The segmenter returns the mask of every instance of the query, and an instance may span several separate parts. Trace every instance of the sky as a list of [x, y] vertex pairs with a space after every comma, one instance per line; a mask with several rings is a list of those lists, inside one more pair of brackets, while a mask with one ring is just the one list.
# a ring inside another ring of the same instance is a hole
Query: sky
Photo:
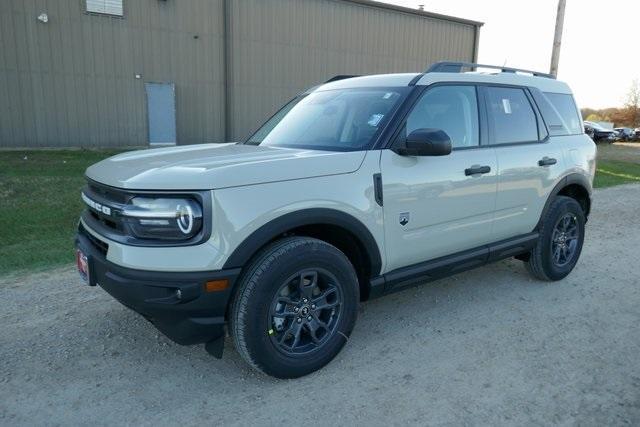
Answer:
[[[594, 108], [619, 107], [623, 105], [633, 79], [640, 79], [640, 32], [637, 25], [640, 14], [640, 0], [567, 0], [558, 78], [570, 84], [580, 108]], [[480, 32], [479, 62], [549, 72], [558, 0], [384, 0], [386, 2], [416, 9], [419, 4], [424, 4], [427, 11], [480, 21], [485, 23]]]

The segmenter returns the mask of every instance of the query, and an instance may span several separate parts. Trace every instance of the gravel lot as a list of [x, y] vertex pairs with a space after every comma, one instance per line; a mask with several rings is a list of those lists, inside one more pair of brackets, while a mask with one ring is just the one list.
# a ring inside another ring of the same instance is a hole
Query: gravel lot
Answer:
[[249, 370], [228, 341], [222, 361], [208, 356], [201, 346], [184, 347], [171, 343], [140, 317], [114, 301], [102, 289], [84, 287], [71, 267], [32, 276], [0, 279], [0, 298], [4, 303], [0, 315], [0, 425], [136, 424], [155, 425], [183, 424], [264, 425], [300, 423], [327, 425], [361, 424], [546, 425], [640, 425], [640, 407], [640, 184], [597, 191], [583, 255], [575, 271], [562, 282], [550, 284], [531, 280], [519, 261], [506, 261], [361, 305], [359, 320], [350, 341], [338, 358], [319, 372], [298, 380], [275, 380]]

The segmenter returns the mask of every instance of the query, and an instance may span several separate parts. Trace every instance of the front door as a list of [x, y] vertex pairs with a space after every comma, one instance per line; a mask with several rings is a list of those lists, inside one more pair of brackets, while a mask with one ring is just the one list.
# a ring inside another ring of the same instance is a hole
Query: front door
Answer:
[[149, 141], [150, 145], [176, 145], [176, 119], [175, 96], [175, 86], [171, 83], [145, 83], [147, 98], [148, 123]]
[[401, 156], [390, 150], [381, 150], [381, 167], [384, 197], [384, 218], [387, 271], [462, 251], [489, 243], [496, 199], [497, 181], [496, 177], [497, 165], [495, 150], [490, 147], [480, 148], [480, 126], [477, 87], [469, 85], [441, 85], [427, 89], [410, 112], [398, 138], [404, 138], [415, 129], [432, 128], [444, 130], [452, 140], [453, 152], [447, 156], [435, 157]]

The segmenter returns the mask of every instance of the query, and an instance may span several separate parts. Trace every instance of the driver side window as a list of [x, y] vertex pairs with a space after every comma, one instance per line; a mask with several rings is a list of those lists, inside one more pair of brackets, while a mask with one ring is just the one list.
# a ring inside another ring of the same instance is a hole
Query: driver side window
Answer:
[[406, 124], [405, 137], [415, 130], [425, 128], [433, 128], [442, 130], [448, 134], [452, 143], [452, 148], [475, 147], [479, 146], [479, 121], [477, 97], [475, 86], [437, 86], [426, 91], [414, 107], [407, 119]]

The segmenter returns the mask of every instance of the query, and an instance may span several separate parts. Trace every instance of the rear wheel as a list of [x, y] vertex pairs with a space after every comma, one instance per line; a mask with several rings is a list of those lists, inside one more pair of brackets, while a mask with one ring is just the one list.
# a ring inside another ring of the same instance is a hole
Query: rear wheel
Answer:
[[281, 378], [294, 378], [308, 374], [322, 367], [333, 359], [344, 345], [355, 324], [359, 297], [359, 289], [355, 271], [346, 256], [336, 248], [324, 241], [303, 237], [290, 237], [276, 242], [265, 249], [251, 263], [241, 281], [232, 308], [231, 327], [236, 346], [242, 357], [253, 367], [267, 374]]
[[579, 258], [584, 240], [585, 218], [584, 213], [579, 203], [574, 199], [564, 196], [557, 196], [552, 202], [543, 221], [536, 247], [531, 252], [526, 266], [532, 275], [541, 280], [552, 281], [560, 280], [567, 276], [574, 268]]

